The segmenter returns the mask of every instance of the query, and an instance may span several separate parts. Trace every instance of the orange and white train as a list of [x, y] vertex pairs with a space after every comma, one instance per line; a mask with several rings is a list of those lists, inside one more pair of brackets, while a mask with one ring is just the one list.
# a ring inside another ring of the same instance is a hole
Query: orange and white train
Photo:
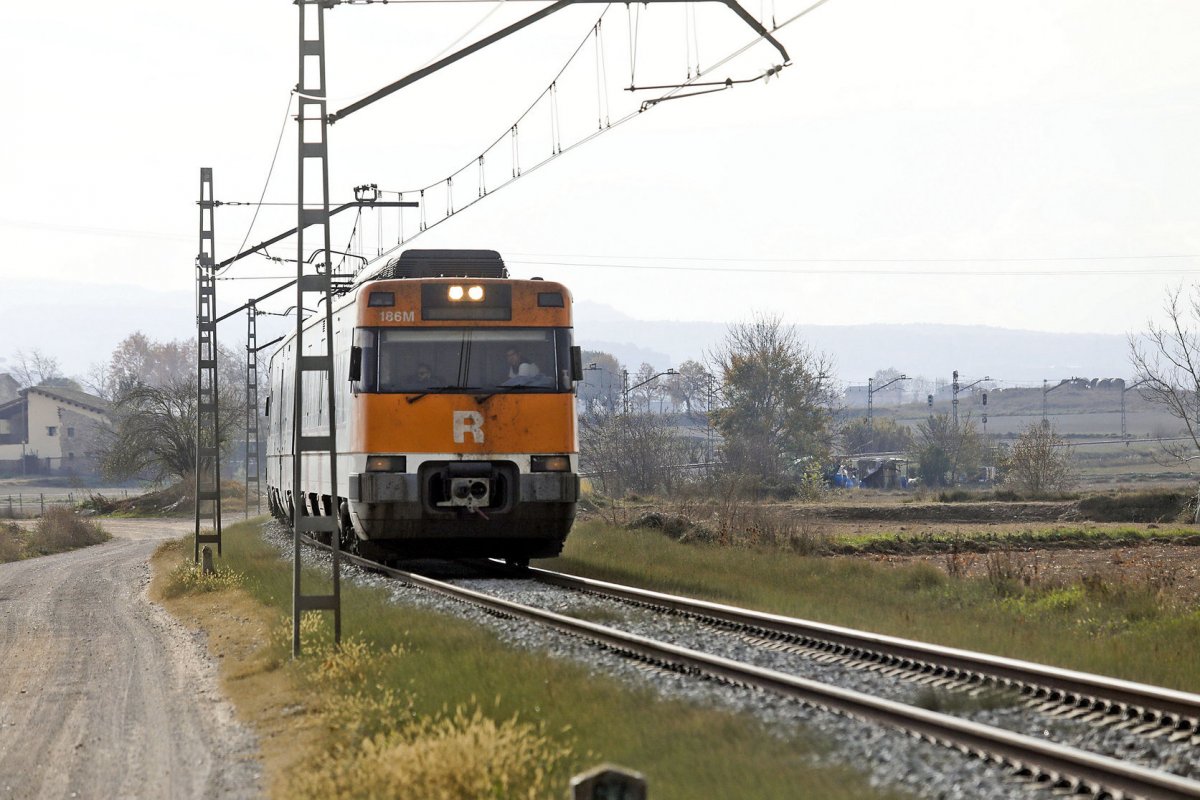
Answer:
[[[266, 470], [269, 504], [276, 517], [290, 521], [297, 503], [301, 514], [336, 516], [343, 546], [374, 558], [499, 556], [518, 563], [559, 554], [573, 522], [579, 490], [575, 384], [582, 376], [579, 348], [573, 346], [572, 297], [563, 285], [538, 279], [512, 280], [495, 251], [410, 250], [333, 302], [333, 331], [325, 331], [324, 313], [305, 324], [303, 342], [307, 355], [325, 352], [325, 335], [333, 336], [336, 399], [334, 412], [338, 486], [329, 485], [329, 453], [304, 453], [298, 494], [292, 487], [295, 334], [284, 340], [271, 358]], [[302, 435], [324, 435], [329, 428], [322, 373], [305, 374]]]

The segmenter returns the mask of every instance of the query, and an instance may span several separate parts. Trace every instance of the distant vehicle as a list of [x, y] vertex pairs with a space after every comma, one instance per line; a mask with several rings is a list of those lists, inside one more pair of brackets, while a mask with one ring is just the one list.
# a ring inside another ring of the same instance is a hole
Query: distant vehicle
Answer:
[[[289, 522], [298, 503], [301, 515], [337, 515], [341, 545], [372, 558], [445, 557], [501, 557], [517, 563], [558, 554], [573, 523], [579, 488], [574, 382], [582, 378], [579, 348], [572, 345], [572, 297], [561, 283], [509, 279], [501, 257], [495, 251], [409, 250], [335, 302], [333, 312], [334, 372], [338, 379], [335, 417], [338, 487], [328, 485], [329, 453], [305, 453], [299, 497], [291, 489], [296, 334], [283, 342], [270, 360], [266, 478], [269, 505], [276, 517]], [[303, 385], [304, 435], [324, 435], [328, 426], [325, 391], [316, 373]], [[306, 354], [325, 352], [324, 314], [305, 323], [303, 342]]]

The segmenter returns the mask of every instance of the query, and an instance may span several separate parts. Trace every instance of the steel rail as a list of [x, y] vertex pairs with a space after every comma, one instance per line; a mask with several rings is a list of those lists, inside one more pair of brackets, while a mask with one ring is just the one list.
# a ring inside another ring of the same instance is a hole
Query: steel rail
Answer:
[[1027, 685], [1043, 686], [1063, 694], [1064, 698], [1046, 698], [1070, 703], [1079, 698], [1101, 700], [1135, 709], [1143, 716], [1149, 711], [1162, 713], [1170, 724], [1189, 725], [1193, 731], [1200, 729], [1200, 695], [1099, 675], [852, 629], [631, 587], [529, 567], [528, 574], [540, 581], [565, 588], [588, 591], [713, 619], [736, 625], [758, 628], [791, 636], [829, 642], [860, 651], [869, 651], [911, 661], [986, 675], [1001, 680]]
[[621, 653], [733, 683], [767, 690], [823, 708], [894, 727], [969, 754], [1027, 768], [1033, 767], [1057, 781], [1068, 777], [1079, 784], [1131, 797], [1162, 798], [1200, 798], [1200, 782], [1012, 732], [854, 691], [662, 642], [506, 600], [343, 553], [343, 559], [366, 569], [381, 572], [408, 584], [487, 609], [495, 614], [527, 620], [568, 634], [592, 640]]

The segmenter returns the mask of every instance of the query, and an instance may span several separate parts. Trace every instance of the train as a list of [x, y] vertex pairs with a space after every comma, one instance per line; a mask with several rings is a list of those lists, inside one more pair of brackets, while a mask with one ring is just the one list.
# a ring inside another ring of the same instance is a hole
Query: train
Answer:
[[[275, 517], [290, 523], [295, 514], [334, 516], [341, 547], [377, 559], [496, 557], [518, 565], [559, 554], [573, 523], [580, 489], [575, 385], [583, 377], [580, 348], [573, 343], [572, 298], [565, 285], [536, 278], [511, 279], [500, 253], [490, 250], [408, 250], [333, 300], [332, 331], [326, 331], [325, 313], [312, 314], [304, 324], [303, 347], [308, 355], [325, 353], [327, 335], [333, 337], [334, 410], [337, 486], [329, 485], [329, 452], [303, 452], [300, 488], [292, 490], [296, 333], [283, 340], [270, 358], [265, 467], [268, 504]], [[326, 436], [329, 421], [323, 372], [304, 374], [302, 436]]]

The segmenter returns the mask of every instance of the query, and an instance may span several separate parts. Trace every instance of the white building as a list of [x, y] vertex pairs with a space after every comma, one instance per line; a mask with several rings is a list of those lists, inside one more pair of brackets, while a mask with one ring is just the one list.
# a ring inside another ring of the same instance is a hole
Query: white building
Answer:
[[109, 425], [109, 404], [101, 398], [81, 391], [57, 387], [39, 386], [21, 390], [17, 398], [0, 404], [0, 474], [51, 474], [72, 473], [82, 475], [94, 475], [98, 472], [97, 455], [98, 438]]

